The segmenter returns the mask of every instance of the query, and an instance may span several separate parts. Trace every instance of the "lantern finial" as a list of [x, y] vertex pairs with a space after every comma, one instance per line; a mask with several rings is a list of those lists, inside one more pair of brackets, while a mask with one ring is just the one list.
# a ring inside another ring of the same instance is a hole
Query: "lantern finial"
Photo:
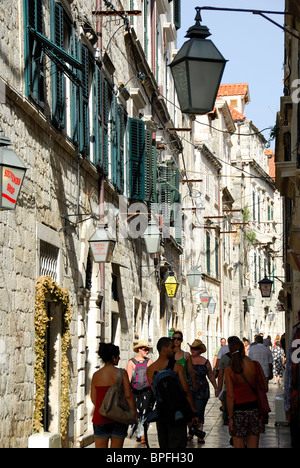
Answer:
[[202, 18], [201, 15], [201, 8], [197, 6], [196, 11], [197, 11], [195, 19], [196, 23], [191, 27], [189, 28], [185, 37], [190, 38], [192, 38], [205, 39], [211, 35], [207, 26], [205, 26], [201, 25]]

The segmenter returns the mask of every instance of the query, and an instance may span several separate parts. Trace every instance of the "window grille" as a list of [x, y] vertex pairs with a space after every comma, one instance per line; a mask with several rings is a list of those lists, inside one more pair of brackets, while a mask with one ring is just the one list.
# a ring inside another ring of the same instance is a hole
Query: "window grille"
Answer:
[[59, 249], [56, 247], [46, 242], [42, 241], [40, 243], [40, 276], [51, 276], [56, 282], [58, 278], [58, 259]]

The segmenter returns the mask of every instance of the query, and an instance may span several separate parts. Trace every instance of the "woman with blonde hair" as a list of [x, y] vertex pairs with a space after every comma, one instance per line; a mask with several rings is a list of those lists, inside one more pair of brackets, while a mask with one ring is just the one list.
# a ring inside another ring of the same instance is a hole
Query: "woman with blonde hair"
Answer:
[[258, 406], [257, 395], [254, 391], [257, 385], [258, 377], [258, 371], [264, 383], [265, 391], [268, 389], [267, 382], [260, 364], [249, 359], [245, 359], [245, 351], [244, 344], [240, 341], [234, 341], [229, 344], [229, 348], [231, 356], [231, 365], [225, 369], [225, 375], [227, 394], [227, 403], [229, 419], [229, 432], [233, 439], [234, 448], [245, 448], [245, 438], [247, 441], [247, 448], [258, 448], [259, 444], [259, 436], [264, 430], [264, 426], [258, 413]]

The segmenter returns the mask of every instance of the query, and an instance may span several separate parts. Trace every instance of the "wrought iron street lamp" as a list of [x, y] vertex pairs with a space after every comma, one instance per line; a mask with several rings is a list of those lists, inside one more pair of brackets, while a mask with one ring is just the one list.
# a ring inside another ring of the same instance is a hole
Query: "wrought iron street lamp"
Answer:
[[189, 271], [186, 276], [187, 276], [188, 283], [191, 289], [197, 288], [199, 285], [201, 277], [201, 273], [198, 269], [197, 267], [192, 267]]
[[275, 317], [275, 312], [271, 310], [270, 310], [268, 314], [268, 317], [269, 321], [274, 321]]
[[216, 306], [216, 302], [213, 298], [212, 296], [210, 299], [210, 301], [208, 307], [208, 313], [210, 314], [214, 314], [215, 312]]
[[92, 252], [95, 263], [108, 263], [111, 261], [116, 242], [116, 238], [109, 232], [106, 225], [100, 226], [99, 225], [92, 237], [90, 238], [89, 242]]
[[255, 302], [255, 298], [249, 290], [249, 293], [246, 299], [248, 307], [253, 307]]
[[188, 114], [205, 114], [213, 110], [217, 94], [225, 67], [226, 61], [212, 41], [206, 39], [211, 35], [207, 27], [200, 24], [202, 20], [199, 7], [197, 7], [196, 24], [189, 29], [186, 36], [189, 39], [181, 48], [170, 65], [171, 71], [173, 76], [181, 111]]
[[261, 280], [258, 282], [262, 297], [265, 298], [270, 298], [273, 284], [273, 281], [269, 280], [266, 276], [265, 278]]
[[160, 251], [161, 233], [157, 225], [154, 220], [151, 220], [150, 224], [149, 224], [144, 233], [144, 238], [146, 246], [147, 252], [150, 254], [159, 253]]
[[205, 291], [200, 295], [201, 303], [203, 308], [208, 308], [211, 298], [211, 296]]
[[24, 165], [13, 149], [6, 147], [11, 145], [11, 141], [7, 138], [1, 135], [2, 133], [0, 128], [0, 210], [14, 210], [16, 207], [17, 201], [23, 182], [27, 168]]
[[179, 287], [179, 284], [175, 276], [175, 274], [174, 272], [170, 272], [168, 277], [165, 282], [165, 286], [166, 292], [168, 297], [172, 298], [176, 297], [177, 292]]

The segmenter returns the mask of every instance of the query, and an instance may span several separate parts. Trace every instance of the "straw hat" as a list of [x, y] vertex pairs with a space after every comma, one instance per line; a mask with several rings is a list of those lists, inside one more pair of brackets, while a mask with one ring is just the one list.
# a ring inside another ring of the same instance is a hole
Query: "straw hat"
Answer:
[[133, 347], [133, 351], [136, 352], [138, 352], [139, 348], [145, 348], [143, 347], [150, 349], [152, 348], [152, 346], [148, 344], [149, 343], [145, 340], [141, 340]]
[[193, 346], [193, 348], [195, 347], [200, 348], [201, 352], [201, 353], [205, 353], [206, 351], [206, 347], [205, 345], [201, 340], [197, 339], [191, 344], [193, 345], [187, 344], [192, 348]]

